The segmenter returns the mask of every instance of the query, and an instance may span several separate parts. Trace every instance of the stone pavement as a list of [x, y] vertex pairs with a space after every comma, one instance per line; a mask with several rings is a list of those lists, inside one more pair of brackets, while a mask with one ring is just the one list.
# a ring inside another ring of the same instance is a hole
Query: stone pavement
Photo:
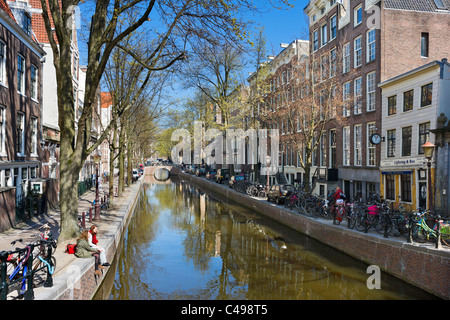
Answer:
[[[103, 247], [108, 245], [107, 240], [115, 238], [117, 231], [117, 221], [122, 221], [122, 216], [125, 211], [121, 209], [130, 201], [132, 195], [138, 192], [141, 178], [138, 182], [126, 188], [122, 195], [113, 199], [113, 204], [108, 210], [101, 213], [101, 220], [89, 222], [89, 209], [93, 204], [95, 197], [95, 188], [92, 188], [78, 198], [78, 210], [80, 218], [83, 212], [86, 212], [85, 227], [88, 229], [94, 222], [99, 228], [99, 232], [98, 236]], [[54, 238], [58, 239], [60, 230], [60, 214], [59, 209], [53, 210], [48, 209], [48, 213], [33, 217], [16, 225], [16, 227], [0, 233], [0, 251], [13, 249], [10, 243], [17, 239], [23, 239], [24, 243], [29, 242], [38, 233], [37, 228], [43, 224], [48, 224], [51, 228], [51, 233]], [[64, 290], [64, 285], [57, 289], [55, 286], [60, 278], [67, 275], [71, 265], [92, 265], [94, 259], [78, 259], [72, 254], [65, 253], [65, 248], [68, 243], [76, 243], [76, 238], [61, 243], [59, 241], [57, 247], [53, 254], [56, 259], [56, 267], [53, 276], [53, 280], [54, 284], [52, 288], [46, 288], [42, 285], [46, 278], [44, 274], [42, 278], [36, 274], [34, 294], [36, 300], [41, 300], [54, 299], [62, 292], [54, 292]], [[18, 291], [11, 288], [8, 296], [8, 300], [12, 300], [17, 299]], [[115, 180], [114, 191], [117, 185], [117, 179]], [[94, 218], [94, 208], [92, 211], [92, 218]], [[20, 243], [15, 245], [15, 247], [21, 247]], [[103, 191], [106, 191], [104, 183]], [[82, 267], [86, 269], [87, 266]]]

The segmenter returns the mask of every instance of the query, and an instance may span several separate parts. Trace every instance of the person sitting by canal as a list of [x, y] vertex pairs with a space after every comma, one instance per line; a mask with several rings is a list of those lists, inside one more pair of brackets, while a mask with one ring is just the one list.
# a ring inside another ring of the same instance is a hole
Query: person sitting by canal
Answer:
[[94, 257], [95, 259], [95, 275], [102, 276], [100, 269], [104, 269], [100, 262], [100, 253], [98, 249], [96, 248], [91, 247], [88, 242], [88, 238], [89, 232], [88, 230], [84, 230], [81, 234], [77, 241], [76, 249], [75, 252], [75, 256], [79, 258], [89, 258]]
[[88, 238], [88, 242], [90, 246], [99, 250], [100, 252], [100, 262], [104, 267], [109, 266], [111, 264], [107, 262], [106, 257], [106, 252], [104, 248], [98, 245], [97, 232], [98, 234], [98, 228], [96, 225], [92, 225], [89, 231]]

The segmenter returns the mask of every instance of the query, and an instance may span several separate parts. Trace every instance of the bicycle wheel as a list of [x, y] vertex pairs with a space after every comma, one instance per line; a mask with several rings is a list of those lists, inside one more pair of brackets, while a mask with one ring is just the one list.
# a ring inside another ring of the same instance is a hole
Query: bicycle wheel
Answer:
[[355, 223], [354, 228], [357, 230], [362, 232], [365, 231], [366, 227], [366, 218], [364, 213], [359, 211], [356, 214], [355, 218], [354, 216]]
[[304, 206], [304, 211], [307, 216], [311, 217], [315, 216], [315, 204], [312, 202], [306, 202]]
[[411, 231], [413, 240], [419, 243], [425, 243], [428, 239], [428, 233], [422, 226], [415, 224], [413, 226]]

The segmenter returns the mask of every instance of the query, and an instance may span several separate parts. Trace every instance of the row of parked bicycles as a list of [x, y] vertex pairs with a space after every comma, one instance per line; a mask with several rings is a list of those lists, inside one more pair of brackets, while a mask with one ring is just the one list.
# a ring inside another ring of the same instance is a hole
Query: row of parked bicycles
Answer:
[[414, 241], [419, 243], [434, 242], [436, 246], [441, 245], [450, 246], [450, 223], [434, 212], [423, 210], [411, 210], [409, 206], [401, 202], [397, 204], [392, 201], [384, 200], [375, 194], [369, 197], [368, 201], [336, 201], [333, 197], [334, 189], [326, 196], [321, 196], [307, 192], [290, 185], [285, 186], [283, 190], [282, 186], [272, 186], [268, 189], [265, 184], [244, 180], [235, 181], [232, 188], [249, 196], [262, 198], [270, 201], [275, 199], [278, 204], [283, 205], [288, 209], [312, 218], [332, 219], [334, 224], [342, 224], [346, 223], [348, 228], [367, 233], [371, 231], [381, 234], [385, 237], [405, 237], [410, 242]]

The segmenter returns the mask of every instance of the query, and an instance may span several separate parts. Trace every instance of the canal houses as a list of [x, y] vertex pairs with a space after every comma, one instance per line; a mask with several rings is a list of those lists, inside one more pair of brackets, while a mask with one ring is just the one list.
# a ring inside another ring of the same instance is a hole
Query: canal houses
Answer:
[[[426, 209], [430, 208], [429, 198], [430, 192], [440, 198], [446, 194], [448, 186], [443, 185], [442, 189], [434, 188], [435, 180], [448, 179], [448, 174], [435, 175], [436, 166], [440, 165], [445, 167], [448, 163], [440, 161], [432, 161], [431, 170], [432, 186], [428, 185], [428, 175], [423, 145], [428, 142], [437, 144], [434, 134], [429, 131], [438, 128], [438, 119], [441, 114], [449, 114], [450, 88], [450, 64], [444, 59], [440, 61], [434, 61], [382, 82], [378, 85], [382, 90], [382, 122], [381, 139], [382, 143], [380, 168], [381, 194], [386, 199], [398, 202], [399, 200], [409, 205], [414, 209], [419, 208]], [[439, 203], [439, 209], [445, 209], [444, 203]]]
[[29, 184], [29, 180], [39, 177], [41, 170], [41, 161], [42, 150], [40, 142], [42, 137], [41, 124], [42, 100], [42, 64], [45, 53], [33, 37], [30, 26], [30, 21], [26, 15], [21, 16], [16, 18], [6, 2], [1, 0], [0, 5], [0, 188], [2, 195], [1, 205], [9, 215], [1, 215], [1, 228], [14, 226], [15, 222], [15, 211], [16, 199], [20, 200], [27, 191]]
[[[368, 198], [372, 192], [379, 193], [381, 184], [379, 172], [382, 148], [386, 148], [386, 141], [375, 139], [382, 136], [382, 89], [377, 84], [424, 65], [435, 60], [439, 61], [448, 56], [449, 33], [440, 30], [447, 30], [450, 22], [450, 12], [444, 1], [425, 0], [421, 1], [387, 0], [311, 0], [303, 10], [308, 17], [311, 42], [310, 55], [316, 55], [320, 67], [333, 61], [336, 54], [338, 65], [339, 89], [342, 93], [343, 111], [344, 119], [328, 126], [327, 135], [328, 168], [336, 168], [339, 184], [350, 198]], [[324, 58], [328, 52], [335, 52], [328, 61]]]

